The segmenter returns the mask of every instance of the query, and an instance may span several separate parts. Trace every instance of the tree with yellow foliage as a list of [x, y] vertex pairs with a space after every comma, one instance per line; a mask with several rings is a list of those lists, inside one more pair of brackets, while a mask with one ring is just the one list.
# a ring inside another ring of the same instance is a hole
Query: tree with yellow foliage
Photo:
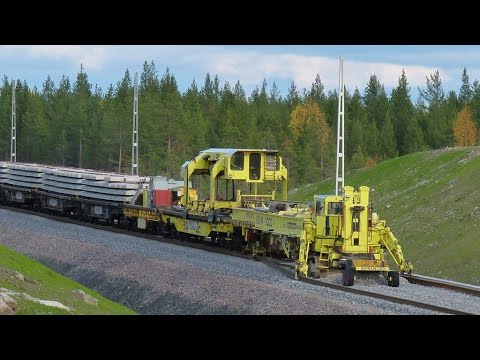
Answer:
[[472, 146], [476, 145], [477, 139], [477, 130], [474, 122], [473, 122], [471, 113], [469, 108], [466, 105], [459, 113], [453, 125], [454, 145], [456, 147], [468, 146]]
[[[291, 114], [290, 118], [289, 127], [293, 136], [292, 146], [298, 162], [293, 169], [298, 172], [299, 178], [305, 178], [310, 181], [321, 180], [323, 177], [323, 160], [330, 137], [330, 128], [326, 120], [326, 116], [315, 99], [309, 98], [306, 103], [297, 105]], [[320, 179], [315, 179], [318, 175]]]

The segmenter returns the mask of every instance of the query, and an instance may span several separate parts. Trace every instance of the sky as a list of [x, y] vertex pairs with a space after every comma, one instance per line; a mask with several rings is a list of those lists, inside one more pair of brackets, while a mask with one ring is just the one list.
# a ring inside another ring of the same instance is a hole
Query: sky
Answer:
[[390, 97], [392, 88], [396, 87], [403, 68], [406, 74], [412, 100], [416, 101], [419, 88], [426, 89], [426, 78], [438, 70], [446, 94], [452, 89], [458, 94], [461, 84], [461, 73], [466, 66], [470, 82], [480, 78], [480, 45], [474, 45], [312, 45], [83, 45], [0, 45], [0, 75], [25, 81], [31, 87], [36, 86], [40, 91], [49, 74], [57, 87], [62, 75], [68, 76], [73, 85], [82, 63], [93, 90], [96, 84], [105, 93], [110, 83], [115, 87], [128, 69], [132, 77], [135, 71], [140, 75], [145, 61], [154, 62], [160, 79], [168, 67], [176, 79], [180, 92], [185, 92], [194, 80], [200, 88], [203, 84], [207, 73], [218, 76], [221, 87], [227, 80], [232, 87], [239, 79], [248, 97], [256, 86], [261, 87], [263, 80], [267, 80], [268, 92], [275, 81], [282, 97], [286, 95], [293, 80], [300, 91], [305, 87], [308, 91], [318, 73], [326, 91], [338, 89], [339, 57], [344, 58], [344, 79], [347, 90], [352, 93], [356, 87], [363, 93], [371, 75], [376, 74]]

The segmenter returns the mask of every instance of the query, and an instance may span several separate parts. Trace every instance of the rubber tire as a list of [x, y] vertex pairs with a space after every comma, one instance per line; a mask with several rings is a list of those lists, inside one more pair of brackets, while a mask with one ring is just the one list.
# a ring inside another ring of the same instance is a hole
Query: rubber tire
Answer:
[[353, 268], [352, 262], [351, 260], [347, 260], [347, 261], [344, 268], [342, 272], [342, 284], [345, 286], [353, 286], [354, 284], [354, 280], [355, 272]]
[[388, 274], [388, 286], [393, 287], [399, 287], [399, 277], [400, 279], [399, 272], [397, 271], [389, 271]]

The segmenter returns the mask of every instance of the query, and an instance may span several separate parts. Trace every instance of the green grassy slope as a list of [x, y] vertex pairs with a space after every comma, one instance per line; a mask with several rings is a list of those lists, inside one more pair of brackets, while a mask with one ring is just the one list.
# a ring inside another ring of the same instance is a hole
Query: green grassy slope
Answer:
[[[69, 311], [59, 308], [44, 305], [33, 301], [28, 300], [20, 296], [12, 296], [17, 302], [16, 314], [27, 314], [31, 315], [44, 314], [135, 314], [135, 312], [119, 304], [113, 302], [103, 297], [99, 294], [53, 271], [41, 264], [0, 244], [0, 287], [19, 293], [25, 293], [36, 299], [57, 301], [73, 310]], [[99, 300], [97, 304], [88, 304], [72, 291], [75, 290], [81, 290]], [[15, 277], [15, 271], [19, 272], [24, 275], [24, 281]]]
[[[449, 148], [412, 154], [383, 162], [374, 167], [357, 170], [345, 175], [345, 185], [356, 186], [365, 185], [375, 190], [370, 195], [375, 210], [391, 229], [401, 244], [405, 258], [413, 263], [415, 273], [480, 285], [480, 146], [467, 148]], [[321, 183], [309, 185], [291, 192], [289, 196], [291, 200], [313, 201], [313, 194], [333, 194], [335, 178]]]

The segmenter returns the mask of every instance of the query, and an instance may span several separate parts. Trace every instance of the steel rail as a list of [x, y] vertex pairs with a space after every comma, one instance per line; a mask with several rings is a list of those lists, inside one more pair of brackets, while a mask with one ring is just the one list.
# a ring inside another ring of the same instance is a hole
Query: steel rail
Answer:
[[[408, 305], [420, 308], [447, 314], [460, 315], [473, 315], [472, 313], [425, 303], [408, 299], [362, 290], [352, 287], [348, 287], [341, 285], [334, 284], [311, 278], [298, 277], [298, 280], [312, 285], [325, 287], [353, 294], [366, 296], [404, 305]], [[296, 278], [294, 269], [294, 264], [286, 265], [284, 260], [280, 261], [266, 257], [257, 257], [257, 259], [268, 266], [279, 271], [290, 278]]]

